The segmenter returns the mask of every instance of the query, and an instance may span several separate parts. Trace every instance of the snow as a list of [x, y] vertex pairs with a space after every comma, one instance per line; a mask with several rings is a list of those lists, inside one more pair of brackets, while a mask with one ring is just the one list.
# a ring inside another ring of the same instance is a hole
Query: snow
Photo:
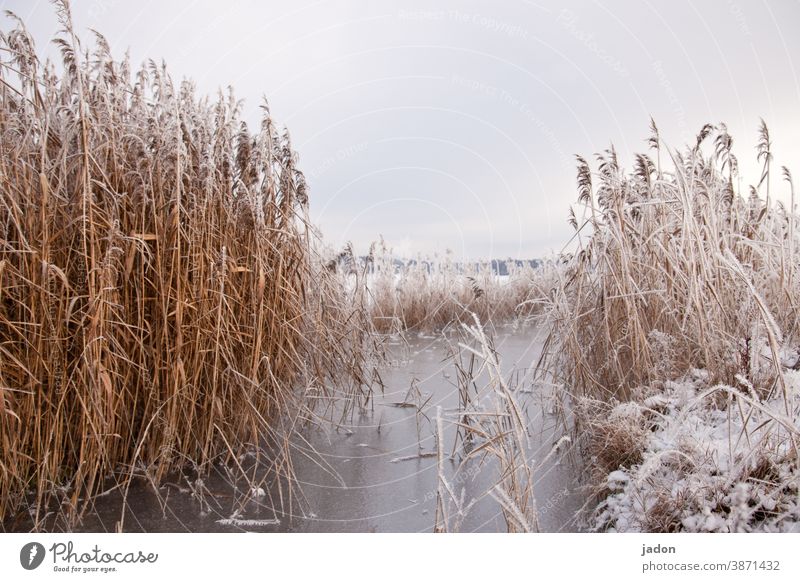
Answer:
[[607, 495], [594, 512], [592, 523], [595, 530], [626, 531], [744, 532], [749, 531], [776, 532], [797, 531], [800, 518], [800, 475], [792, 438], [800, 439], [800, 372], [787, 370], [785, 374], [790, 409], [788, 416], [782, 393], [765, 402], [755, 400], [752, 390], [712, 384], [709, 374], [702, 370], [692, 370], [684, 379], [665, 383], [664, 389], [643, 399], [641, 404], [629, 402], [618, 405], [610, 414], [611, 419], [628, 420], [642, 416], [647, 425], [642, 462], [632, 467], [622, 467], [608, 474], [605, 485]]

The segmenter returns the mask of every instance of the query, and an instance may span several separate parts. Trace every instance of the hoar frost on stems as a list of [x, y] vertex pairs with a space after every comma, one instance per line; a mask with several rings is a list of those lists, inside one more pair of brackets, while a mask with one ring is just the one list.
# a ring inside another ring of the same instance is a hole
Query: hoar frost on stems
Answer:
[[[165, 66], [149, 61], [136, 72], [128, 60], [114, 61], [107, 42], [98, 33], [94, 47], [85, 47], [75, 35], [67, 1], [55, 3], [63, 30], [56, 39], [64, 67], [41, 62], [23, 23], [11, 15], [15, 28], [0, 35], [0, 381], [0, 518], [29, 511], [36, 528], [54, 511], [72, 524], [96, 493], [128, 484], [130, 475], [142, 474], [156, 483], [171, 471], [191, 466], [205, 472], [217, 458], [227, 462], [248, 483], [245, 492], [258, 487], [255, 469], [237, 464], [238, 455], [250, 451], [269, 474], [291, 478], [290, 435], [336, 397], [356, 404], [370, 398], [371, 321], [357, 306], [358, 293], [344, 288], [320, 255], [318, 236], [308, 222], [308, 192], [287, 132], [277, 130], [265, 104], [259, 129], [253, 134], [240, 117], [241, 106], [231, 92], [214, 99], [197, 96], [190, 80], [175, 85]], [[294, 503], [293, 486], [270, 501], [277, 506]]]
[[[783, 170], [791, 193], [791, 209], [776, 201], [770, 185], [772, 154], [769, 133], [762, 121], [758, 151], [763, 174], [745, 197], [738, 192], [738, 163], [732, 149], [733, 141], [724, 125], [702, 127], [695, 144], [681, 152], [665, 147], [654, 123], [649, 143], [658, 161], [639, 153], [632, 174], [624, 173], [613, 147], [598, 155], [596, 173], [579, 157], [578, 174], [579, 205], [586, 210], [570, 213], [578, 244], [574, 252], [564, 256], [565, 270], [551, 290], [544, 314], [551, 328], [536, 370], [541, 379], [563, 385], [572, 396], [576, 435], [591, 467], [591, 483], [600, 500], [609, 493], [607, 476], [641, 472], [644, 462], [660, 471], [679, 465], [678, 475], [700, 480], [700, 471], [716, 471], [696, 457], [697, 451], [662, 451], [652, 434], [671, 423], [661, 408], [683, 406], [667, 388], [701, 369], [700, 402], [694, 405], [705, 422], [721, 422], [713, 411], [722, 411], [728, 431], [728, 457], [747, 460], [724, 476], [728, 479], [764, 479], [760, 462], [789, 472], [768, 485], [776, 491], [791, 484], [797, 472], [798, 413], [796, 387], [787, 382], [787, 374], [798, 367], [798, 300], [800, 293], [794, 272], [798, 263], [793, 186], [789, 170]], [[670, 508], [681, 505], [674, 492], [656, 487], [638, 491], [647, 505], [646, 518], [636, 527], [689, 527], [694, 521], [673, 520]], [[706, 489], [699, 485], [683, 494], [700, 500]], [[759, 439], [753, 439], [751, 420], [760, 418]], [[610, 498], [625, 506], [615, 493]]]

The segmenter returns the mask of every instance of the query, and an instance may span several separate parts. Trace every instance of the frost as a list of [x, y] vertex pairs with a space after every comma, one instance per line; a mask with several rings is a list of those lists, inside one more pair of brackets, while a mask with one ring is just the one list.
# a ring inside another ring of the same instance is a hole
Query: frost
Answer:
[[626, 472], [621, 470], [616, 470], [618, 471], [614, 471], [608, 475], [607, 484], [609, 489], [614, 490], [622, 489], [625, 485], [631, 479]]
[[790, 397], [789, 415], [782, 396], [776, 395], [771, 400], [755, 401], [746, 386], [742, 391], [723, 385], [710, 386], [711, 376], [702, 370], [691, 370], [682, 380], [665, 383], [663, 391], [646, 399], [643, 406], [632, 403], [619, 404], [609, 415], [614, 421], [628, 422], [651, 410], [652, 428], [645, 433], [641, 463], [609, 472], [605, 481], [607, 495], [595, 510], [592, 521], [593, 529], [608, 531], [783, 532], [800, 530], [800, 476], [793, 443], [800, 431], [799, 373], [787, 370], [786, 381]]

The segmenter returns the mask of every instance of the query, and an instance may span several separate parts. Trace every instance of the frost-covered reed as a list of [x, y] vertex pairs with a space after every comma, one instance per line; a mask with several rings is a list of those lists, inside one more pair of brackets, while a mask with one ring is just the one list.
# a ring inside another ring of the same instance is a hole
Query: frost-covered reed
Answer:
[[[627, 484], [629, 495], [640, 500], [644, 507], [635, 521], [616, 521], [605, 512], [605, 527], [660, 530], [701, 529], [696, 513], [728, 514], [743, 503], [753, 509], [747, 519], [737, 518], [735, 529], [778, 528], [797, 519], [776, 498], [797, 495], [797, 445], [800, 431], [797, 371], [799, 299], [797, 218], [791, 173], [781, 169], [782, 183], [775, 180], [769, 131], [762, 121], [757, 154], [762, 170], [758, 183], [742, 194], [731, 137], [724, 125], [704, 127], [691, 147], [679, 153], [665, 146], [653, 124], [650, 155], [636, 155], [633, 173], [623, 171], [613, 147], [597, 156], [597, 170], [578, 157], [579, 213], [570, 215], [580, 243], [551, 292], [546, 310], [551, 331], [539, 367], [540, 376], [563, 386], [572, 395], [578, 433], [600, 498], [610, 494], [608, 474]], [[665, 447], [662, 432], [681, 423], [674, 415], [699, 422], [696, 432], [689, 431]], [[755, 482], [774, 497], [765, 507], [758, 495], [746, 493]], [[692, 384], [692, 399], [676, 399], [674, 385]], [[725, 432], [725, 460], [717, 454], [719, 435], [715, 427]], [[789, 207], [776, 200], [775, 189], [786, 188]], [[673, 477], [655, 479], [668, 471]], [[700, 374], [701, 382], [687, 380]]]
[[349, 275], [354, 281], [350, 286], [366, 285], [368, 292], [367, 307], [375, 328], [382, 333], [439, 331], [446, 328], [457, 329], [461, 323], [472, 324], [472, 314], [477, 314], [482, 323], [501, 323], [524, 319], [537, 312], [542, 297], [541, 284], [551, 269], [536, 261], [458, 261], [450, 253], [431, 257], [421, 256], [411, 259], [398, 259], [383, 240], [372, 245], [367, 256], [355, 259], [351, 247], [344, 250], [332, 264], [341, 272]]
[[218, 458], [245, 472], [237, 460], [241, 452], [254, 450], [272, 475], [291, 475], [287, 437], [319, 401], [330, 402], [333, 391], [350, 399], [366, 396], [369, 322], [353, 293], [345, 289], [317, 255], [317, 238], [307, 219], [308, 192], [287, 132], [277, 130], [265, 103], [260, 125], [251, 132], [232, 93], [199, 97], [190, 81], [174, 82], [165, 66], [150, 61], [136, 71], [127, 60], [115, 61], [104, 38], [97, 33], [94, 46], [83, 45], [74, 33], [68, 2], [55, 3], [63, 29], [54, 41], [62, 54], [58, 66], [40, 60], [24, 24], [11, 14], [12, 29], [0, 35], [0, 446], [0, 519], [25, 509], [37, 525], [54, 511], [74, 519], [96, 494], [142, 471], [157, 479], [187, 464], [202, 469]]

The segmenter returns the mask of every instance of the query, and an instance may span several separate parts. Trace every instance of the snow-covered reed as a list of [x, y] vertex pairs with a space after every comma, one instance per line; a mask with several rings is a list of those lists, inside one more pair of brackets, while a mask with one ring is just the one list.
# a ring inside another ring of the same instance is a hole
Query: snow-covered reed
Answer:
[[[527, 415], [519, 398], [519, 387], [504, 377], [493, 341], [476, 315], [472, 314], [472, 325], [461, 324], [462, 339], [453, 355], [459, 399], [458, 409], [444, 416], [440, 406], [437, 410], [436, 423], [438, 466], [437, 510], [435, 532], [457, 531], [475, 503], [483, 497], [491, 497], [500, 506], [508, 532], [538, 532], [538, 515], [534, 490], [534, 477], [537, 466], [533, 458]], [[455, 436], [450, 457], [460, 459], [455, 475], [463, 474], [477, 467], [494, 475], [488, 481], [488, 488], [475, 498], [466, 498], [464, 490], [454, 486], [445, 474], [444, 422], [450, 422], [455, 428]]]
[[[637, 499], [620, 500], [612, 494], [599, 522], [619, 529], [782, 529], [783, 496], [797, 495], [798, 385], [788, 379], [789, 368], [798, 369], [798, 264], [797, 217], [790, 171], [781, 169], [790, 206], [776, 201], [771, 139], [762, 122], [757, 155], [763, 171], [758, 182], [743, 196], [730, 134], [724, 125], [703, 127], [694, 145], [679, 153], [663, 145], [654, 123], [650, 140], [652, 155], [636, 155], [633, 173], [624, 173], [613, 147], [598, 156], [597, 172], [579, 156], [578, 177], [580, 212], [570, 214], [579, 245], [553, 289], [546, 308], [550, 332], [539, 368], [541, 378], [563, 385], [572, 396], [578, 431], [599, 499], [619, 490], [610, 483], [630, 483], [623, 490]], [[671, 382], [682, 382], [701, 369], [692, 403], [677, 404]], [[743, 503], [754, 510], [733, 520], [727, 518]], [[662, 437], [681, 427], [683, 438], [666, 442]], [[776, 504], [764, 503], [759, 488], [768, 490]], [[642, 510], [633, 517], [629, 506], [637, 502]], [[720, 446], [720, 432], [724, 432], [726, 448]], [[723, 480], [725, 487], [705, 487]]]

